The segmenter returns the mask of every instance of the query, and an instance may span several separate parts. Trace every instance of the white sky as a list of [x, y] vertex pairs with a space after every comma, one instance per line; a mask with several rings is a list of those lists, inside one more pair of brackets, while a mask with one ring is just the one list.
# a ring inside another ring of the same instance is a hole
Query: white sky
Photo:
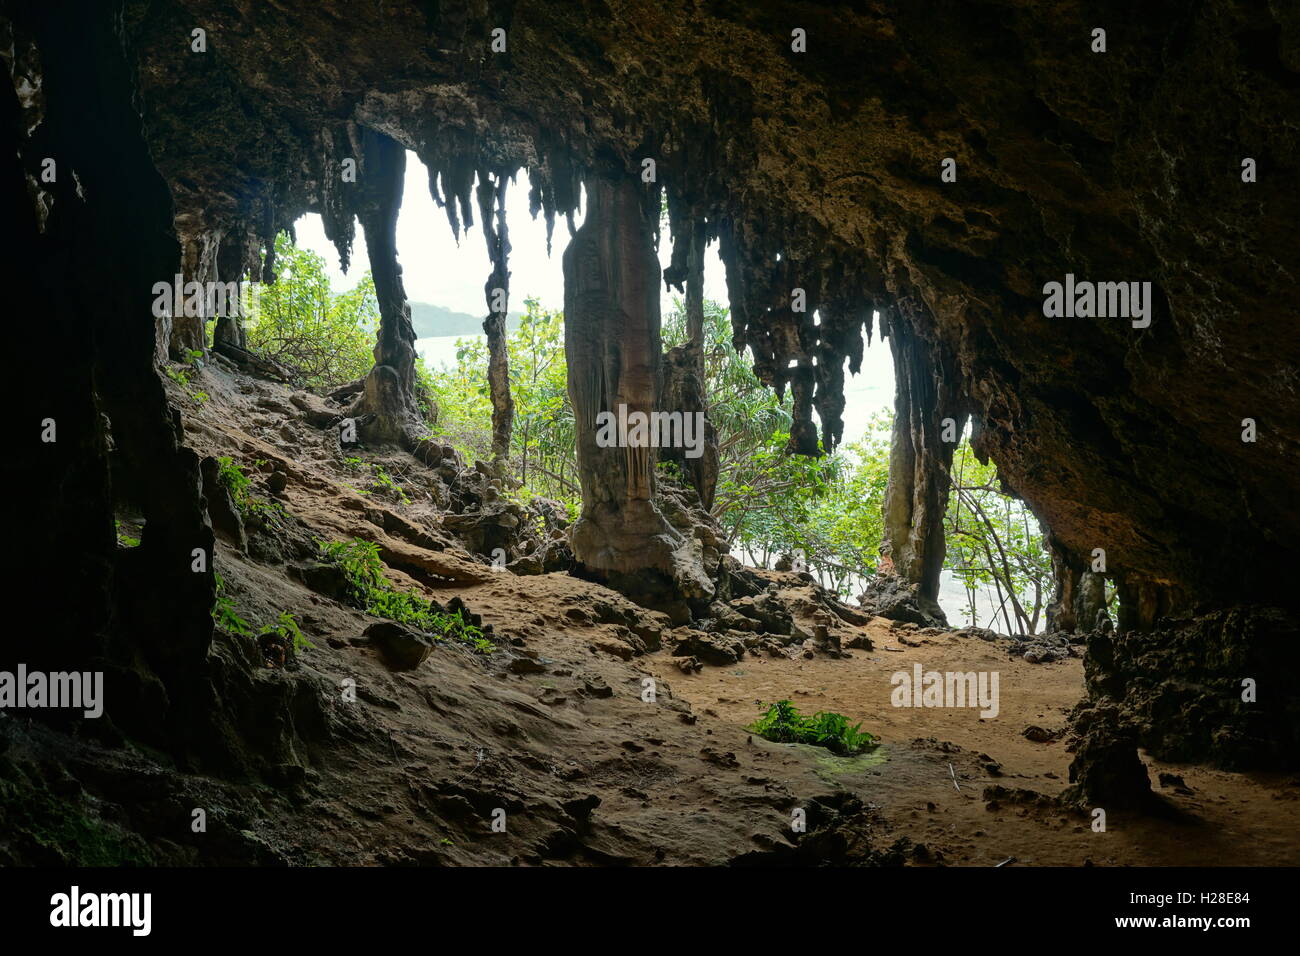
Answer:
[[[491, 267], [475, 204], [475, 225], [467, 234], [463, 228], [458, 245], [443, 210], [433, 200], [428, 189], [427, 172], [414, 153], [408, 152], [403, 199], [398, 221], [397, 244], [407, 298], [475, 315], [487, 309], [483, 289]], [[556, 217], [551, 256], [546, 254], [546, 224], [541, 212], [535, 221], [528, 212], [528, 180], [521, 170], [518, 181], [507, 185], [506, 209], [510, 243], [510, 309], [522, 311], [525, 297], [537, 296], [546, 309], [563, 309], [563, 283], [560, 261], [570, 237], [563, 217]], [[301, 218], [296, 225], [299, 244], [326, 257], [331, 281], [336, 290], [350, 288], [369, 266], [365, 243], [359, 223], [348, 277], [341, 273], [336, 250], [325, 238], [320, 216], [313, 214]], [[705, 296], [726, 303], [725, 273], [715, 243], [706, 255]], [[672, 244], [665, 233], [660, 250], [662, 265], [667, 266]], [[575, 225], [581, 225], [582, 214], [575, 215]], [[664, 306], [672, 301], [665, 292]]]

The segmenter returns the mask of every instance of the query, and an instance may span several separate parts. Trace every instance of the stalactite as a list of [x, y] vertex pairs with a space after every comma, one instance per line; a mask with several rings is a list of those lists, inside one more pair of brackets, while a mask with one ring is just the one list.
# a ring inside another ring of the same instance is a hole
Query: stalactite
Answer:
[[707, 243], [705, 223], [696, 221], [690, 231], [688, 254], [688, 266], [685, 301], [688, 341], [699, 362], [699, 370], [703, 375], [703, 353], [705, 345], [704, 320], [704, 262]]
[[472, 135], [458, 127], [439, 128], [437, 134], [420, 144], [416, 152], [427, 169], [430, 193], [436, 204], [443, 209], [454, 236], [458, 243], [462, 231], [468, 231], [474, 224], [473, 216], [475, 175], [480, 167], [479, 148]]
[[889, 338], [895, 366], [896, 392], [895, 417], [885, 509], [886, 539], [882, 548], [895, 572], [906, 584], [915, 586], [918, 607], [927, 616], [938, 622], [947, 622], [937, 600], [945, 550], [943, 522], [951, 483], [950, 468], [957, 441], [944, 441], [944, 419], [952, 419], [952, 436], [960, 437], [966, 417], [956, 386], [954, 370], [930, 343], [916, 334], [914, 320], [915, 307], [903, 302], [901, 310], [891, 310], [881, 315], [882, 335]]
[[489, 355], [488, 382], [493, 409], [493, 459], [498, 465], [508, 456], [514, 420], [514, 405], [510, 390], [507, 344], [507, 321], [509, 294], [509, 237], [505, 209], [506, 180], [513, 180], [520, 166], [528, 165], [530, 213], [545, 211], [549, 253], [555, 215], [562, 212], [568, 217], [571, 231], [578, 200], [577, 169], [562, 144], [554, 144], [540, 137], [535, 150], [494, 151], [469, 131], [458, 128], [431, 128], [417, 141], [416, 152], [427, 169], [430, 195], [445, 212], [455, 239], [474, 225], [473, 207], [477, 205], [492, 268], [484, 287], [488, 313], [484, 323]]
[[402, 195], [405, 166], [405, 148], [382, 133], [366, 129], [362, 135], [363, 164], [359, 176], [357, 206], [366, 241], [381, 318], [375, 351], [375, 366], [365, 380], [365, 390], [351, 414], [362, 417], [360, 432], [367, 440], [411, 445], [424, 437], [420, 414], [415, 403], [415, 336], [397, 259], [396, 223]]
[[674, 216], [670, 189], [670, 225], [673, 236], [672, 264], [664, 273], [666, 283], [671, 287], [676, 277], [678, 288], [685, 286], [685, 313], [688, 339], [685, 344], [670, 349], [664, 359], [662, 396], [660, 406], [663, 410], [702, 417], [704, 425], [703, 445], [698, 456], [687, 455], [685, 449], [669, 448], [660, 451], [663, 460], [675, 462], [694, 488], [705, 510], [712, 508], [719, 471], [719, 455], [716, 429], [707, 414], [707, 395], [705, 381], [703, 275], [707, 230], [703, 221], [689, 218], [683, 225], [681, 211]]
[[[844, 361], [847, 356], [850, 373], [859, 373], [863, 351], [863, 329], [871, 337], [873, 305], [884, 296], [882, 275], [867, 262], [849, 264], [822, 256], [795, 256], [768, 237], [751, 235], [743, 222], [724, 221], [719, 228], [720, 250], [726, 270], [735, 347], [751, 349], [756, 377], [783, 396], [788, 384], [794, 395], [795, 413], [789, 450], [796, 453], [814, 455], [835, 450], [843, 436]], [[810, 416], [814, 407], [823, 426], [820, 443]], [[796, 304], [795, 289], [801, 290]]]
[[[510, 249], [505, 208], [507, 174], [499, 169], [494, 177], [485, 170], [480, 172], [477, 193], [481, 218], [492, 270], [484, 288], [489, 314], [482, 324], [487, 337], [489, 361], [488, 370], [489, 393], [492, 405], [492, 442], [494, 462], [500, 464], [508, 456], [515, 412], [510, 387], [507, 347], [507, 318], [509, 295], [509, 279], [508, 260]], [[495, 225], [493, 212], [495, 204]]]
[[[345, 174], [344, 161], [360, 162], [362, 147], [361, 137], [355, 123], [348, 123], [339, 129], [324, 128], [319, 132], [316, 150], [320, 163], [316, 202], [325, 235], [334, 244], [339, 256], [341, 269], [345, 274], [349, 269], [355, 233], [356, 209], [359, 194], [365, 187]], [[279, 230], [272, 228], [268, 253], [274, 262], [274, 235]]]
[[819, 304], [820, 323], [815, 330], [815, 339], [807, 348], [816, 358], [814, 373], [817, 385], [814, 403], [822, 426], [824, 447], [829, 450], [838, 447], [843, 435], [844, 389], [845, 384], [844, 365], [847, 356], [849, 372], [855, 375], [860, 372], [864, 349], [862, 333], [864, 326], [869, 340], [871, 334], [873, 301], [847, 278], [843, 280], [829, 280], [832, 293], [825, 296]]

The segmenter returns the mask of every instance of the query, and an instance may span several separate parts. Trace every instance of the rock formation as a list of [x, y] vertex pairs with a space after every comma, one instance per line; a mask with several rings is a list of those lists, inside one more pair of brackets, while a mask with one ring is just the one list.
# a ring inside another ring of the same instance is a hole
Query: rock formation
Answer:
[[365, 236], [380, 313], [380, 326], [375, 351], [375, 366], [366, 379], [363, 394], [350, 414], [364, 419], [359, 433], [372, 441], [411, 444], [423, 437], [419, 413], [415, 403], [415, 336], [397, 258], [396, 224], [402, 196], [406, 159], [404, 148], [387, 136], [365, 128], [360, 139], [362, 157], [355, 203]]
[[565, 349], [570, 397], [575, 415], [578, 465], [582, 489], [582, 513], [572, 529], [571, 542], [576, 559], [600, 575], [631, 578], [656, 573], [671, 582], [687, 598], [706, 601], [713, 589], [694, 538], [686, 539], [668, 523], [655, 500], [657, 451], [648, 427], [620, 434], [601, 420], [623, 422], [639, 415], [646, 421], [659, 410], [661, 353], [658, 289], [659, 269], [652, 243], [652, 219], [646, 215], [644, 194], [633, 177], [601, 178], [589, 181], [586, 218], [564, 254], [565, 300]]
[[507, 265], [510, 246], [505, 211], [506, 173], [498, 172], [494, 178], [481, 177], [477, 190], [483, 229], [493, 269], [485, 285], [489, 314], [483, 326], [486, 335], [489, 356], [488, 381], [492, 407], [493, 458], [498, 462], [507, 455], [513, 426], [514, 408], [509, 386], [509, 374], [506, 344], [506, 317], [508, 310], [509, 274]]

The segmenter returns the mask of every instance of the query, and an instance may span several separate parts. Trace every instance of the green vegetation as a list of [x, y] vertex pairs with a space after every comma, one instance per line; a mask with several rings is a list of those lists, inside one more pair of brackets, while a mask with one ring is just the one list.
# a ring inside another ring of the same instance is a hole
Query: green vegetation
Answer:
[[376, 463], [367, 462], [357, 457], [344, 457], [343, 464], [349, 469], [362, 473], [370, 473], [370, 488], [358, 488], [348, 485], [350, 489], [361, 495], [367, 495], [375, 491], [385, 490], [390, 492], [404, 504], [409, 504], [410, 500], [399, 482], [386, 472], [384, 468]]
[[[218, 480], [228, 488], [237, 508], [244, 517], [256, 516], [268, 524], [278, 526], [285, 515], [284, 508], [280, 503], [263, 499], [254, 494], [252, 490], [252, 480], [230, 456], [217, 457], [218, 470]], [[259, 459], [253, 463], [254, 468], [262, 465], [265, 460]]]
[[140, 538], [129, 535], [123, 531], [121, 519], [115, 519], [115, 528], [117, 543], [120, 547], [134, 548], [139, 546], [141, 542]]
[[383, 564], [376, 544], [358, 539], [320, 543], [322, 558], [342, 569], [348, 581], [350, 598], [369, 614], [415, 627], [432, 634], [435, 639], [448, 639], [468, 646], [482, 653], [490, 653], [496, 649], [480, 628], [467, 621], [460, 612], [447, 613], [430, 601], [410, 592], [397, 589], [382, 573]]
[[233, 599], [227, 595], [225, 581], [220, 573], [214, 571], [216, 586], [216, 597], [212, 612], [213, 621], [223, 629], [232, 634], [247, 636], [252, 634], [253, 627], [235, 611]]
[[177, 363], [177, 367], [169, 367], [164, 370], [167, 377], [178, 384], [195, 403], [201, 407], [208, 401], [210, 396], [204, 391], [190, 391], [191, 375], [199, 369], [203, 354], [202, 350], [188, 350], [183, 363]]
[[[297, 247], [286, 231], [275, 238], [277, 276], [275, 284], [260, 286], [245, 324], [248, 350], [277, 365], [287, 374], [289, 383], [296, 387], [321, 390], [347, 384], [368, 375], [374, 364], [374, 349], [379, 321], [379, 309], [372, 277], [367, 271], [353, 288], [336, 294], [332, 290], [324, 258], [309, 250]], [[431, 377], [422, 360], [416, 359], [416, 399], [427, 421], [435, 420], [436, 406], [430, 400]]]
[[252, 497], [251, 489], [252, 481], [244, 472], [241, 466], [237, 465], [231, 456], [222, 456], [217, 458], [219, 480], [228, 488], [237, 506], [243, 509], [247, 501]]
[[860, 730], [861, 723], [850, 726], [846, 716], [832, 712], [819, 712], [811, 716], [802, 716], [790, 700], [782, 700], [769, 706], [759, 719], [746, 728], [766, 739], [782, 743], [801, 743], [824, 747], [837, 754], [848, 756], [860, 753], [878, 744], [873, 734]]
[[[567, 373], [563, 349], [563, 313], [544, 310], [536, 298], [529, 298], [517, 329], [507, 336], [511, 391], [515, 406], [510, 462], [512, 474], [524, 483], [528, 492], [575, 505], [579, 500], [574, 417], [567, 390]], [[429, 384], [439, 407], [439, 434], [469, 461], [491, 459], [491, 405], [487, 380], [488, 354], [484, 339], [457, 339], [455, 366], [433, 370]]]
[[233, 599], [226, 593], [226, 583], [221, 574], [214, 571], [216, 583], [216, 598], [212, 611], [212, 616], [216, 625], [229, 633], [250, 638], [256, 634], [276, 634], [287, 643], [291, 642], [295, 653], [315, 646], [303, 635], [295, 615], [289, 611], [281, 611], [273, 624], [263, 628], [258, 628], [242, 617], [235, 611]]
[[367, 374], [374, 365], [373, 355], [379, 312], [373, 281], [367, 271], [353, 289], [336, 294], [332, 292], [324, 258], [306, 249], [299, 249], [285, 232], [275, 240], [277, 278], [274, 284], [262, 286], [246, 323], [248, 348], [287, 370], [292, 384], [298, 387], [332, 387], [351, 382]]
[[274, 633], [286, 640], [291, 640], [295, 652], [314, 647], [301, 632], [295, 615], [288, 611], [282, 611], [275, 623], [265, 630]]
[[980, 587], [994, 591], [1003, 626], [1007, 633], [1036, 633], [1040, 618], [1053, 589], [1052, 567], [1037, 521], [1023, 504], [999, 490], [995, 465], [979, 463], [966, 440], [956, 450], [951, 471], [953, 479], [945, 522], [947, 553], [945, 565], [966, 588], [968, 599], [967, 617], [974, 621], [976, 595]]

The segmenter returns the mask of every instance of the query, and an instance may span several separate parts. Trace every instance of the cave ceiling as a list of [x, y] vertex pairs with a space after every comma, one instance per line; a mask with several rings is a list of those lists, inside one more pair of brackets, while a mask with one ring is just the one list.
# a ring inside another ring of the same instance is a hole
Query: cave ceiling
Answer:
[[[760, 3], [756, 2], [270, 2], [128, 2], [122, 34], [138, 71], [140, 106], [155, 163], [171, 187], [181, 237], [210, 233], [254, 247], [307, 211], [318, 211], [345, 257], [354, 225], [337, 171], [368, 126], [416, 151], [464, 227], [473, 172], [520, 173], [539, 207], [563, 229], [581, 178], [594, 172], [633, 175], [652, 157], [677, 221], [706, 219], [725, 256], [737, 341], [753, 347], [758, 373], [778, 389], [818, 357], [819, 399], [834, 418], [836, 359], [855, 365], [874, 310], [912, 325], [931, 350], [924, 374], [947, 376], [976, 423], [978, 448], [1073, 553], [1105, 548], [1112, 569], [1182, 589], [1196, 600], [1290, 596], [1276, 593], [1295, 564], [1300, 518], [1293, 491], [1300, 458], [1300, 336], [1295, 327], [1298, 122], [1300, 118], [1300, 7], [1291, 2], [969, 2]], [[1045, 318], [1042, 286], [1070, 275], [1096, 281], [1151, 281], [1156, 305], [1150, 326], [1136, 329], [1124, 318]], [[806, 289], [808, 313], [790, 311], [790, 289]], [[1242, 419], [1258, 421], [1258, 442], [1242, 442]], [[1108, 29], [1105, 53], [1090, 49], [1096, 27]], [[1242, 182], [1245, 157], [1257, 161], [1258, 182]], [[956, 182], [940, 180], [943, 159], [956, 159]], [[489, 50], [495, 28], [506, 30], [506, 52]], [[806, 30], [807, 51], [792, 51], [792, 29]], [[190, 49], [193, 29], [206, 31], [206, 53]], [[405, 269], [439, 268], [406, 259]]]

